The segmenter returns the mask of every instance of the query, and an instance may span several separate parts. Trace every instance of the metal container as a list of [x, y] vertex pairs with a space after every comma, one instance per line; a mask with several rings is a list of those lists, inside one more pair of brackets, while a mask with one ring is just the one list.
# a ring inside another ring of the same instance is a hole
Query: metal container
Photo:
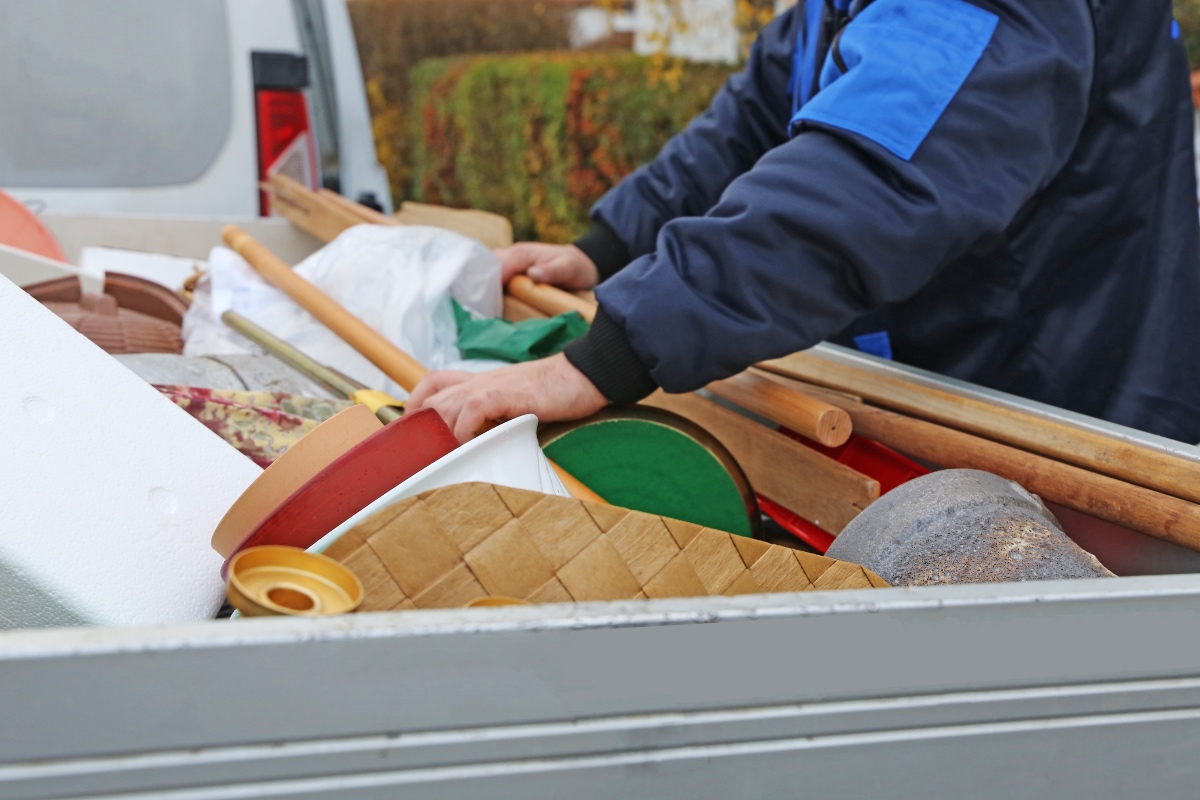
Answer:
[[[808, 796], [826, 798], [1191, 798], [1200, 782], [1200, 635], [1200, 554], [1052, 506], [1067, 533], [1122, 578], [926, 587], [795, 595], [391, 613], [323, 618], [273, 618], [149, 628], [63, 629], [0, 634], [0, 690], [7, 724], [0, 726], [0, 798], [137, 797], [442, 798], [460, 800], [544, 797], [717, 800]], [[845, 351], [822, 346], [821, 356], [1006, 405], [1199, 460], [1197, 449]], [[136, 244], [135, 221], [113, 220], [104, 229]], [[186, 224], [141, 221], [187, 242]]]

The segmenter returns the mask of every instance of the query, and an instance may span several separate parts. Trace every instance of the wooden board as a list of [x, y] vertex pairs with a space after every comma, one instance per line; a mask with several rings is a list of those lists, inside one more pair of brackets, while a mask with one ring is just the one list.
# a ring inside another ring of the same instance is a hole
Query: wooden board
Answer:
[[572, 602], [856, 589], [887, 586], [882, 579], [861, 567], [657, 516], [575, 500], [473, 482], [427, 492], [376, 514], [335, 542], [324, 554], [362, 571], [367, 593], [361, 612], [415, 607], [424, 609], [460, 607], [484, 596], [506, 596], [534, 603]]
[[328, 190], [316, 192], [285, 176], [276, 174], [263, 184], [264, 190], [270, 193], [274, 209], [298, 227], [323, 242], [330, 242], [348, 228], [358, 224], [405, 225], [423, 225], [445, 229], [476, 239], [489, 248], [501, 248], [513, 244], [512, 225], [504, 216], [482, 211], [455, 209], [425, 204], [406, 202], [394, 216], [390, 217]]
[[880, 489], [878, 482], [738, 413], [697, 395], [669, 395], [659, 391], [647, 398], [643, 403], [679, 414], [704, 428], [721, 441], [739, 463], [755, 491], [798, 514], [835, 536], [864, 509], [879, 497]]
[[478, 240], [492, 249], [507, 247], [513, 245], [513, 231], [511, 222], [504, 216], [489, 212], [467, 209], [458, 209], [406, 201], [393, 216], [398, 223], [410, 225], [425, 225], [447, 229]]
[[348, 228], [364, 222], [359, 216], [322, 197], [295, 181], [277, 173], [261, 185], [271, 196], [272, 208], [302, 230], [323, 242], [330, 242]]

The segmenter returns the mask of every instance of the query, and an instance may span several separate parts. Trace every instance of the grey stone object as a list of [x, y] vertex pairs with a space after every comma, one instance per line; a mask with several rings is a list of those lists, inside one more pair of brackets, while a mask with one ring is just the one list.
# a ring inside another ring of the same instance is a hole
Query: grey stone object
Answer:
[[1116, 577], [1095, 558], [1072, 541], [1038, 498], [1014, 482], [986, 472], [972, 470], [946, 470], [933, 473], [898, 487], [871, 505], [840, 533], [826, 556], [865, 565], [893, 586], [914, 586]]

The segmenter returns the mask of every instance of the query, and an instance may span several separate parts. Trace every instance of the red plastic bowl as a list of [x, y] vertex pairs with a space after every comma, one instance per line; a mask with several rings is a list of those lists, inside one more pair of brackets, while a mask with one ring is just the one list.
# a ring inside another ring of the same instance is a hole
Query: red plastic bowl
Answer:
[[346, 452], [302, 486], [261, 522], [230, 554], [230, 559], [243, 549], [263, 545], [283, 545], [306, 549], [385, 493], [454, 450], [459, 445], [451, 431], [435, 410], [423, 409], [406, 414], [400, 419], [387, 425]]

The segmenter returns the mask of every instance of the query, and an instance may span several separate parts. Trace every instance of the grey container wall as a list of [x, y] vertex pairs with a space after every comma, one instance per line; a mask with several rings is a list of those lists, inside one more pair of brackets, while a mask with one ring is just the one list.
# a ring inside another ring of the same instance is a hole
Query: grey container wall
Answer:
[[[270, 619], [158, 628], [46, 630], [0, 634], [0, 798], [108, 797], [217, 798], [689, 798], [1191, 798], [1200, 784], [1200, 576], [1200, 555], [1055, 508], [1073, 536], [1126, 578], [1097, 581], [967, 586], [739, 598], [383, 614], [320, 620]], [[823, 356], [1000, 402], [1200, 460], [1191, 448], [825, 346]]]

